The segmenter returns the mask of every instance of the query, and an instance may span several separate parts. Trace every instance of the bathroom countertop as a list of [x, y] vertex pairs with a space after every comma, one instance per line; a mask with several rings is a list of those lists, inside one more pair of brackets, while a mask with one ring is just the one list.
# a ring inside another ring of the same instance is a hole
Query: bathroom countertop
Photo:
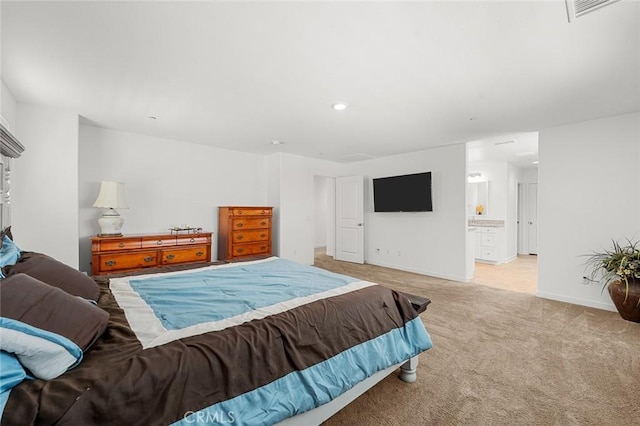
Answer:
[[505, 225], [505, 221], [503, 220], [485, 219], [469, 219], [468, 224], [469, 226], [478, 227], [478, 226], [485, 227], [504, 227]]

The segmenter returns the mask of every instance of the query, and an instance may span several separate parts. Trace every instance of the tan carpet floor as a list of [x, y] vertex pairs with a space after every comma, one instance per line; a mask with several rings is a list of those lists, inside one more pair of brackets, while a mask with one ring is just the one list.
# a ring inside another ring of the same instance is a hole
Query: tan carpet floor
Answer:
[[392, 374], [326, 422], [326, 426], [351, 425], [635, 425], [640, 425], [640, 325], [623, 320], [615, 313], [542, 299], [526, 293], [500, 289], [474, 283], [461, 283], [370, 265], [360, 265], [335, 261], [326, 255], [316, 256], [316, 266], [382, 284], [391, 288], [429, 297], [433, 302], [421, 317], [433, 339], [434, 347], [421, 355], [417, 383], [406, 384]]

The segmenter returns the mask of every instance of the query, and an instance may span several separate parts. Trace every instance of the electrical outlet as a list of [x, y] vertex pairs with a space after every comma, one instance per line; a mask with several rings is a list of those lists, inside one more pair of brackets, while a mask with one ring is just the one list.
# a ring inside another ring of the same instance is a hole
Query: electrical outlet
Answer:
[[397, 250], [397, 256], [401, 256], [401, 250]]
[[386, 254], [389, 255], [389, 249], [386, 249]]
[[375, 248], [376, 254], [380, 254], [380, 248]]

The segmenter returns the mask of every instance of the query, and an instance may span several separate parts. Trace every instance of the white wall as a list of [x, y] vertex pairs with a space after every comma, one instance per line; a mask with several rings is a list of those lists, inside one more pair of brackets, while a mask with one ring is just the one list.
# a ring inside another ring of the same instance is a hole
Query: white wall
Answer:
[[629, 114], [546, 129], [540, 132], [538, 183], [539, 194], [538, 215], [539, 230], [538, 283], [537, 296], [590, 306], [613, 310], [613, 306], [606, 291], [602, 294], [599, 284], [583, 285], [581, 280], [585, 273], [583, 256], [611, 245], [611, 240], [640, 239], [640, 169], [638, 160], [640, 156], [640, 113]]
[[272, 225], [272, 244], [273, 254], [280, 257], [280, 205], [281, 157], [281, 153], [276, 153], [268, 156], [266, 160], [267, 164], [267, 205], [274, 207], [273, 208]]
[[[406, 154], [393, 156], [349, 164], [347, 174], [365, 176], [365, 262], [464, 282], [472, 275], [472, 271], [467, 271], [466, 252], [467, 227], [466, 222], [466, 148], [464, 144], [459, 144]], [[372, 181], [373, 178], [420, 172], [432, 171], [433, 205], [433, 212], [409, 213], [373, 213]]]
[[314, 176], [314, 243], [314, 247], [327, 247], [327, 226], [328, 208], [327, 201], [329, 182], [331, 178], [320, 176]]
[[12, 185], [12, 230], [18, 246], [23, 250], [43, 252], [73, 267], [77, 267], [79, 262], [78, 243], [78, 136], [79, 118], [77, 114], [65, 112], [55, 109], [17, 103], [15, 134], [26, 148], [21, 157], [13, 162]]
[[17, 104], [15, 98], [3, 81], [0, 78], [0, 115], [7, 122], [9, 130], [13, 133], [15, 132], [16, 120], [16, 116]]
[[89, 269], [90, 251], [90, 237], [98, 233], [97, 221], [103, 210], [91, 207], [98, 193], [101, 180], [123, 181], [129, 209], [119, 211], [125, 220], [123, 234], [166, 232], [173, 226], [180, 225], [198, 226], [214, 232], [212, 258], [217, 259], [218, 206], [231, 205], [267, 205], [266, 156], [219, 149], [173, 140], [82, 125], [80, 129], [80, 161], [79, 224], [80, 234], [81, 270]]

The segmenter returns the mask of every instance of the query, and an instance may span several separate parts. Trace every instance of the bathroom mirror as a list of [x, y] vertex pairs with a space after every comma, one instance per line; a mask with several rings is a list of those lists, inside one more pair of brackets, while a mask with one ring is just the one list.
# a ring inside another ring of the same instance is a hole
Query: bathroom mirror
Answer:
[[488, 184], [487, 180], [482, 182], [476, 182], [468, 183], [467, 198], [467, 212], [468, 216], [486, 216], [488, 213]]

